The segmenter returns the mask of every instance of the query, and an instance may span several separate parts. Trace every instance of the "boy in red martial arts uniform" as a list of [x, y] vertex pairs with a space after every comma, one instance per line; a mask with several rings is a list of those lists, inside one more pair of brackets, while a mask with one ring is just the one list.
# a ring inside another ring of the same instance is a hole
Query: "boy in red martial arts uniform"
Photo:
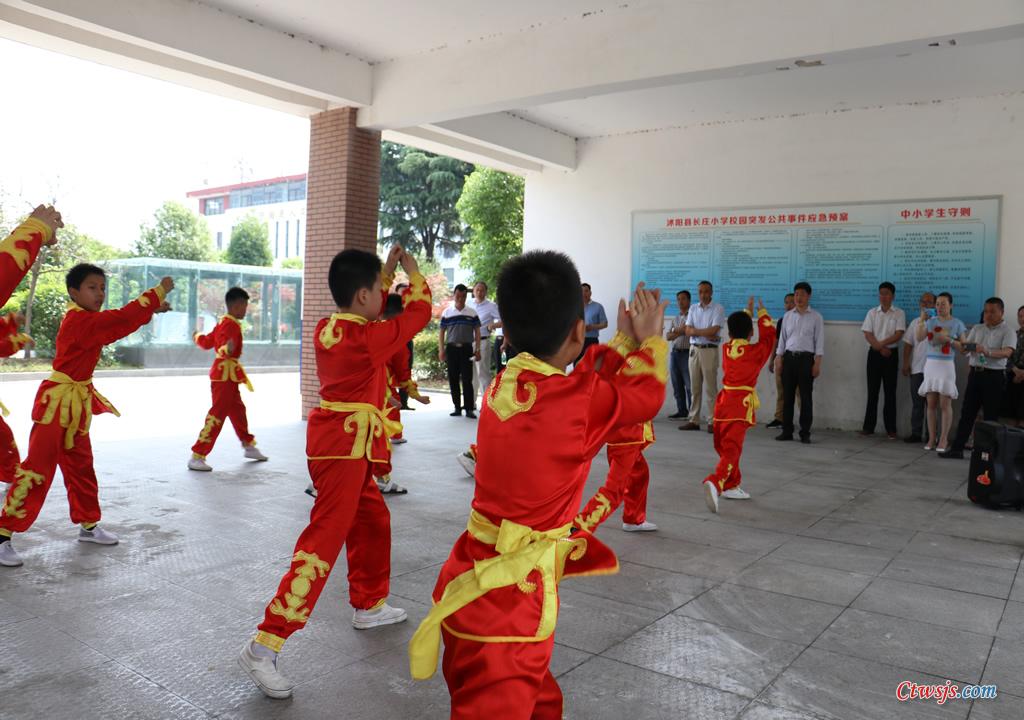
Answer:
[[666, 388], [668, 347], [660, 332], [664, 307], [657, 295], [638, 287], [631, 315], [620, 301], [619, 338], [633, 350], [624, 357], [608, 346], [596, 346], [569, 376], [563, 369], [579, 355], [585, 334], [580, 278], [570, 258], [556, 252], [530, 252], [508, 261], [500, 273], [497, 292], [505, 333], [520, 351], [488, 389], [479, 422], [475, 493], [467, 531], [458, 539], [439, 576], [433, 596], [434, 606], [410, 642], [410, 666], [414, 679], [430, 678], [436, 668], [440, 639], [444, 638], [443, 672], [451, 695], [451, 717], [458, 720], [562, 719], [562, 693], [549, 669], [558, 609], [557, 583], [564, 576], [614, 573], [619, 567], [613, 552], [586, 531], [570, 534], [592, 459], [616, 429], [650, 420], [660, 409]]
[[[431, 320], [431, 294], [414, 258], [394, 245], [383, 270], [378, 256], [354, 249], [342, 251], [331, 262], [328, 285], [339, 312], [320, 320], [313, 333], [321, 402], [309, 415], [307, 430], [307, 465], [317, 493], [309, 523], [297, 540], [290, 570], [286, 573], [255, 637], [244, 644], [238, 661], [256, 685], [270, 698], [289, 698], [295, 685], [277, 669], [277, 656], [289, 635], [304, 627], [344, 544], [347, 548], [349, 592], [355, 629], [364, 629], [405, 621], [406, 611], [388, 605], [390, 566], [390, 515], [374, 480], [375, 466], [389, 460], [387, 433], [395, 428], [386, 415], [386, 362]], [[376, 322], [398, 262], [410, 277], [410, 287], [404, 296], [405, 311], [390, 321]]]
[[756, 423], [755, 412], [760, 403], [755, 387], [760, 371], [773, 353], [776, 330], [769, 315], [762, 302], [758, 299], [758, 339], [756, 343], [749, 342], [754, 332], [753, 324], [754, 298], [750, 297], [746, 311], [732, 312], [727, 321], [730, 341], [723, 346], [723, 384], [716, 401], [714, 412], [714, 447], [720, 459], [714, 471], [704, 479], [705, 499], [710, 511], [717, 514], [720, 496], [730, 499], [749, 499], [749, 494], [740, 487], [741, 475], [739, 464], [746, 432]]
[[[5, 305], [34, 262], [41, 248], [56, 243], [56, 229], [63, 227], [60, 214], [51, 206], [39, 205], [0, 245], [0, 307]], [[24, 348], [33, 346], [31, 338], [19, 330], [24, 318], [19, 314], [10, 314], [0, 320], [0, 356], [9, 357]], [[11, 430], [0, 416], [0, 484], [13, 481], [16, 467], [20, 460], [18, 449]], [[0, 414], [7, 416], [8, 410], [0, 402]]]
[[196, 471], [212, 471], [211, 466], [206, 461], [206, 457], [212, 450], [225, 421], [230, 418], [233, 428], [242, 444], [244, 457], [251, 460], [264, 461], [268, 459], [257, 447], [254, 436], [249, 433], [245, 406], [241, 398], [239, 385], [244, 383], [251, 393], [253, 388], [239, 360], [242, 353], [243, 339], [241, 322], [246, 316], [249, 298], [248, 294], [243, 288], [231, 287], [225, 295], [226, 313], [212, 331], [206, 335], [194, 334], [194, 341], [201, 349], [215, 349], [216, 355], [210, 373], [213, 404], [206, 417], [205, 424], [192, 450], [192, 455], [188, 463], [188, 469]]
[[92, 375], [104, 346], [128, 335], [149, 321], [155, 313], [170, 310], [165, 298], [175, 285], [169, 276], [124, 307], [116, 310], [102, 310], [106, 288], [105, 271], [94, 265], [78, 264], [67, 273], [66, 285], [72, 301], [58, 331], [52, 375], [39, 386], [32, 414], [34, 423], [30, 436], [28, 452], [8, 490], [0, 519], [0, 565], [16, 566], [22, 563], [10, 542], [12, 533], [27, 531], [38, 515], [59, 464], [68, 493], [71, 522], [81, 525], [78, 541], [110, 545], [118, 543], [118, 536], [97, 526], [101, 518], [89, 431], [93, 414], [118, 411], [92, 386]]

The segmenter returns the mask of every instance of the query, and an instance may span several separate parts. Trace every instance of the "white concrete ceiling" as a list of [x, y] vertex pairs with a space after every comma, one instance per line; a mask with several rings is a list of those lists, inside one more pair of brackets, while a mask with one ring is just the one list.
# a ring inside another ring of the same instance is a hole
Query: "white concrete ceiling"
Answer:
[[[747, 0], [430, 0], [88, 0], [0, 0], [0, 35], [302, 115], [345, 105], [360, 107], [359, 124], [399, 140], [510, 170], [574, 169], [577, 139], [699, 124], [1024, 91], [1024, 0]], [[822, 67], [796, 67], [797, 61], [822, 61]]]

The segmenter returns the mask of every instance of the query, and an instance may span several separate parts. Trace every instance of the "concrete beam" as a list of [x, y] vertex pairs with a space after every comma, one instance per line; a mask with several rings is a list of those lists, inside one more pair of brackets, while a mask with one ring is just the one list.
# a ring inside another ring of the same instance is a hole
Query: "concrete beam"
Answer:
[[776, 65], [825, 57], [838, 62], [899, 54], [910, 48], [923, 51], [929, 41], [1024, 27], [1024, 4], [1018, 0], [993, 0], [971, 3], [968, 12], [962, 0], [862, 0], [853, 3], [846, 0], [722, 0], [713, 3], [652, 0], [624, 4], [613, 10], [585, 14], [559, 22], [503, 34], [373, 66], [374, 104], [360, 111], [360, 126], [382, 129], [424, 125], [601, 94], [771, 72]]
[[382, 139], [418, 148], [430, 152], [456, 158], [471, 163], [485, 166], [519, 175], [541, 172], [545, 169], [544, 165], [484, 145], [476, 144], [468, 140], [441, 133], [426, 127], [412, 127], [396, 130], [386, 130], [382, 132]]
[[0, 20], [35, 33], [47, 34], [107, 53], [121, 54], [154, 65], [225, 81], [235, 81], [244, 88], [266, 89], [274, 96], [284, 92], [315, 99], [311, 113], [332, 106], [359, 106], [369, 104], [372, 98], [372, 73], [369, 64], [350, 56], [190, 0], [88, 0], [0, 0]]
[[507, 113], [494, 113], [488, 115], [463, 118], [427, 126], [428, 129], [449, 137], [466, 141], [478, 146], [520, 157], [531, 162], [567, 170], [574, 170], [576, 166], [576, 147], [575, 138]]

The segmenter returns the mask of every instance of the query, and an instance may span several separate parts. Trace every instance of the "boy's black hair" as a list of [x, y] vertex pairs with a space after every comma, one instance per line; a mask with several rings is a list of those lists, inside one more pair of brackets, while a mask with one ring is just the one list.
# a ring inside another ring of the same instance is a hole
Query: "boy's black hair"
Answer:
[[360, 289], [372, 290], [381, 272], [382, 264], [377, 255], [357, 249], [347, 249], [338, 253], [333, 259], [329, 268], [328, 283], [333, 300], [338, 307], [350, 307], [356, 294]]
[[541, 358], [549, 357], [559, 350], [577, 322], [583, 318], [583, 303], [578, 269], [567, 255], [552, 251], [531, 251], [507, 261], [501, 269], [497, 284], [497, 301], [500, 308], [505, 335], [518, 351], [527, 352]]
[[243, 289], [237, 286], [229, 289], [225, 295], [225, 305], [230, 306], [235, 302], [243, 300], [248, 302], [250, 298], [249, 294]]
[[468, 293], [468, 289], [464, 284], [460, 283], [455, 286], [453, 290], [453, 293], [457, 292], [461, 292]]
[[989, 304], [997, 305], [1001, 311], [1005, 311], [1004, 301], [999, 297], [994, 296], [987, 299], [984, 304], [988, 305]]
[[689, 290], [682, 290], [676, 293], [676, 295], [677, 299], [680, 295], [684, 295], [689, 299], [693, 299]]
[[785, 294], [784, 299], [789, 298], [794, 296], [794, 293], [792, 292]]
[[106, 278], [105, 270], [95, 265], [87, 263], [80, 263], [71, 268], [66, 275], [66, 288], [78, 290], [86, 278], [92, 275], [98, 275]]
[[708, 280], [703, 280], [698, 283], [698, 288], [702, 285], [707, 285], [712, 292], [713, 292], [713, 284]]
[[880, 291], [884, 289], [888, 289], [894, 296], [896, 292], [895, 286], [892, 282], [884, 281], [879, 285], [878, 290]]
[[399, 314], [403, 311], [403, 305], [402, 296], [397, 293], [390, 293], [387, 298], [384, 309], [383, 314], [385, 318], [389, 318]]
[[951, 306], [954, 304], [953, 300], [953, 296], [948, 292], [943, 291], [936, 296], [936, 300], [941, 297], [945, 297], [948, 299]]
[[797, 290], [804, 290], [808, 295], [812, 295], [812, 287], [808, 282], [804, 281], [800, 281], [795, 284], [794, 289], [794, 295]]
[[736, 311], [729, 315], [727, 321], [727, 326], [730, 338], [735, 339], [749, 339], [753, 331], [753, 322], [751, 316], [744, 311]]

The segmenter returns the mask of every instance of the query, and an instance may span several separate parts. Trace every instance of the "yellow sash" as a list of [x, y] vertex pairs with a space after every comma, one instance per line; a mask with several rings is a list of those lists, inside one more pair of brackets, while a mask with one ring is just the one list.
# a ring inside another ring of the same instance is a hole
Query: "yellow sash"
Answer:
[[[250, 392], [253, 392], [253, 386], [243, 366], [237, 359], [222, 355], [219, 349], [217, 355], [221, 362], [221, 367], [222, 375], [219, 381], [224, 382], [232, 382], [237, 384], [244, 383]], [[244, 380], [240, 379], [238, 374], [241, 370]]]
[[534, 636], [474, 636], [458, 634], [459, 637], [480, 642], [540, 642], [550, 637], [555, 630], [558, 608], [557, 586], [568, 558], [579, 560], [586, 551], [586, 539], [568, 540], [571, 524], [547, 531], [536, 531], [529, 527], [504, 519], [499, 527], [474, 510], [469, 517], [467, 531], [481, 543], [494, 546], [498, 556], [474, 562], [474, 567], [451, 580], [446, 587], [440, 601], [435, 604], [410, 641], [409, 650], [411, 675], [416, 680], [429, 679], [436, 670], [441, 637], [441, 625], [445, 619], [492, 590], [517, 585], [525, 594], [536, 591], [536, 586], [526, 580], [534, 569], [541, 573], [543, 598], [540, 624]]
[[309, 457], [309, 459], [360, 459], [365, 457], [368, 461], [385, 462], [383, 458], [373, 458], [372, 451], [374, 439], [382, 436], [389, 437], [399, 434], [403, 429], [400, 422], [388, 418], [385, 411], [369, 403], [352, 403], [321, 400], [320, 408], [328, 411], [348, 414], [343, 423], [343, 428], [346, 433], [356, 435], [351, 455], [339, 456]]
[[10, 416], [10, 412], [8, 408], [1, 402], [0, 403], [0, 413], [4, 417]]
[[745, 391], [749, 393], [743, 400], [743, 404], [747, 409], [746, 422], [753, 424], [755, 411], [760, 407], [760, 400], [755, 388], [750, 386], [731, 386], [723, 385], [723, 390], [732, 391]]
[[93, 395], [116, 416], [120, 416], [119, 412], [108, 400], [92, 387], [93, 378], [78, 382], [62, 372], [53, 371], [48, 380], [56, 384], [44, 392], [40, 400], [47, 408], [39, 424], [50, 424], [59, 410], [59, 426], [66, 428], [64, 448], [69, 449], [73, 447], [75, 434], [79, 429], [84, 416], [84, 426], [80, 428], [83, 435], [89, 432], [93, 413], [91, 399]]

